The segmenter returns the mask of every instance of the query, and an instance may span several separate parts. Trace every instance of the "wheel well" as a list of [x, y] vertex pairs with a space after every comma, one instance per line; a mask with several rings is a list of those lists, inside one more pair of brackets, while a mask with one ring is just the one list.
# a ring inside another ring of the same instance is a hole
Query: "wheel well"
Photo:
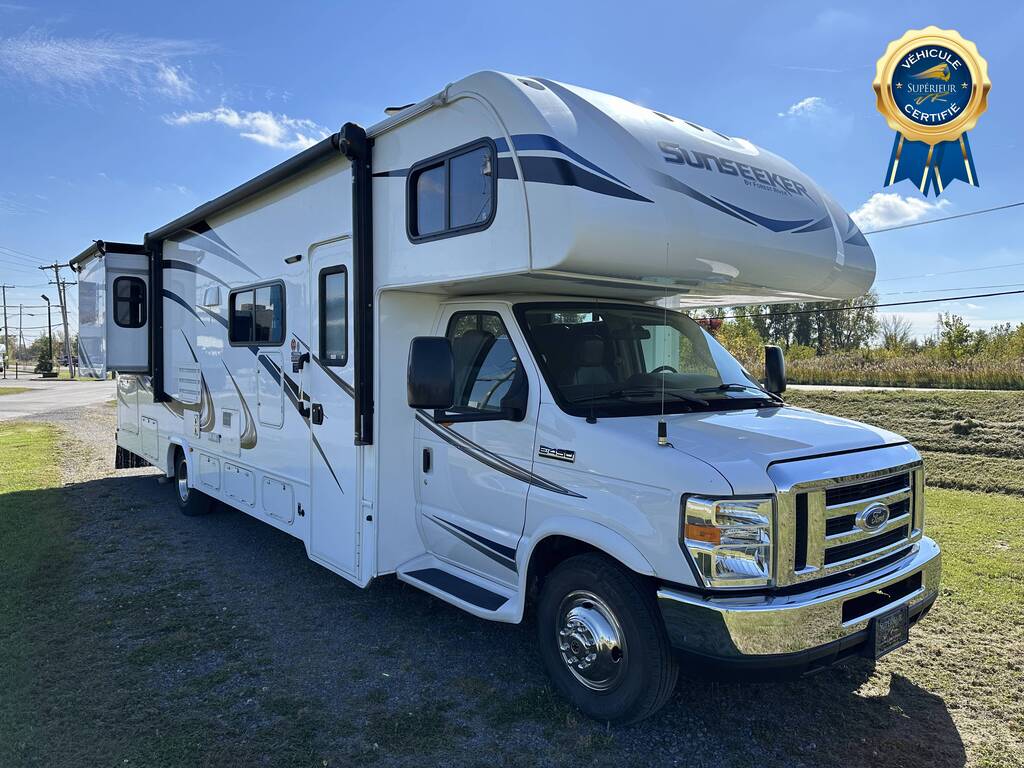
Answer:
[[167, 463], [165, 469], [166, 477], [173, 477], [176, 471], [177, 459], [179, 454], [184, 455], [184, 450], [181, 445], [174, 443], [170, 443], [168, 446]]
[[526, 586], [526, 598], [528, 602], [533, 602], [539, 593], [541, 585], [549, 573], [562, 562], [577, 555], [592, 552], [604, 553], [598, 548], [574, 538], [558, 535], [552, 535], [541, 540], [533, 550], [528, 566]]

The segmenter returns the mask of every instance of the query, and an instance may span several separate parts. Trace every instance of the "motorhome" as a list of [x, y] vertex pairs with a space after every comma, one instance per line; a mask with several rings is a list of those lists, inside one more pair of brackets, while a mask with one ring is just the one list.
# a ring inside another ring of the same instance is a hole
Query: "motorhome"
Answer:
[[204, 512], [215, 499], [302, 540], [311, 559], [359, 586], [392, 575], [480, 618], [515, 624], [534, 612], [541, 658], [557, 689], [588, 715], [605, 721], [632, 722], [657, 711], [672, 692], [680, 669], [804, 674], [857, 654], [874, 658], [901, 645], [937, 597], [940, 551], [924, 533], [922, 457], [903, 437], [880, 429], [786, 405], [782, 352], [768, 347], [764, 371], [748, 371], [681, 308], [845, 299], [862, 295], [874, 281], [875, 259], [861, 231], [838, 204], [792, 164], [744, 140], [610, 95], [545, 79], [481, 71], [365, 129], [351, 123], [309, 149], [132, 243], [96, 242], [71, 261], [80, 285], [80, 361], [95, 376], [117, 371], [117, 464], [123, 467], [151, 464], [167, 476], [185, 513]]

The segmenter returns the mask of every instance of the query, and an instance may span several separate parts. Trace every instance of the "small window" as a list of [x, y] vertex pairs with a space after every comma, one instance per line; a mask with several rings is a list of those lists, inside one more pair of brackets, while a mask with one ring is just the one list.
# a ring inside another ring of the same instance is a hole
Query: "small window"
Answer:
[[122, 276], [115, 279], [113, 285], [113, 307], [114, 321], [117, 326], [127, 328], [142, 328], [146, 323], [147, 316], [146, 297], [146, 283], [142, 278]]
[[241, 345], [280, 346], [284, 340], [284, 286], [279, 282], [231, 292], [229, 302], [229, 339], [232, 345]]
[[520, 370], [519, 358], [500, 317], [492, 312], [462, 312], [453, 315], [449, 323], [447, 336], [451, 341], [455, 373], [454, 402], [450, 412], [458, 414], [501, 412], [504, 397], [509, 393]]
[[319, 359], [324, 365], [342, 367], [347, 364], [348, 336], [347, 309], [347, 271], [344, 265], [321, 270], [319, 280]]
[[422, 162], [410, 170], [408, 188], [408, 236], [414, 242], [452, 236], [480, 230], [488, 227], [494, 215], [496, 194], [495, 149], [493, 142], [485, 139]]

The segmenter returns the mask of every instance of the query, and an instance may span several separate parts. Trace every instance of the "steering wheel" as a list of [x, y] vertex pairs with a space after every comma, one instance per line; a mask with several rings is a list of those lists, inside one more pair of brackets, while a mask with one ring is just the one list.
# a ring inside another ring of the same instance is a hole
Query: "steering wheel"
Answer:
[[678, 370], [673, 367], [669, 365], [661, 365], [649, 373], [656, 374], [661, 372], [668, 371], [674, 373], [678, 373]]

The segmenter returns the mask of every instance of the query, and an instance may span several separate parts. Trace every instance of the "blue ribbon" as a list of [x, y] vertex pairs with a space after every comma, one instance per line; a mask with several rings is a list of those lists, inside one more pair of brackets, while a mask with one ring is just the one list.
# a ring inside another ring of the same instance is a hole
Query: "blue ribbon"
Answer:
[[939, 196], [952, 181], [959, 180], [975, 186], [979, 185], [967, 134], [963, 134], [956, 140], [941, 142], [933, 146], [924, 142], [912, 141], [897, 133], [894, 142], [883, 186], [888, 186], [909, 178], [925, 196], [932, 194]]

